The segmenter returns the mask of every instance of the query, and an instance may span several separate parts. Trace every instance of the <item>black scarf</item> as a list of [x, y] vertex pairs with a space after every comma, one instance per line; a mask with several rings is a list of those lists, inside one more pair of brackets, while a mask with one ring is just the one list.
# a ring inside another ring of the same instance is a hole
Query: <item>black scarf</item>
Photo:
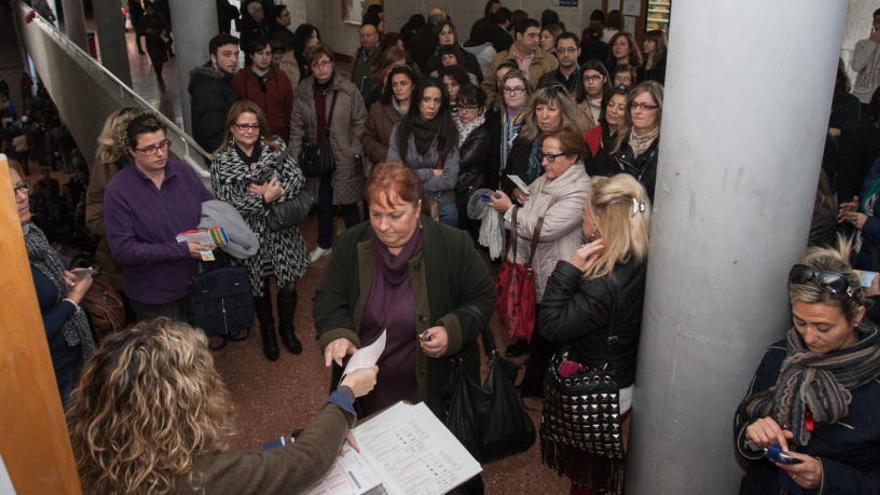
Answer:
[[416, 115], [413, 119], [412, 128], [412, 133], [414, 137], [416, 149], [418, 153], [424, 155], [430, 148], [435, 139], [438, 137], [439, 132], [437, 128], [438, 124], [438, 118], [425, 122], [420, 116]]
[[249, 156], [246, 155], [236, 143], [234, 148], [237, 153], [239, 157], [246, 165], [251, 166], [255, 163], [259, 162], [261, 157], [262, 147], [262, 139], [258, 139], [255, 143], [251, 155]]
[[771, 416], [781, 425], [787, 425], [794, 434], [794, 441], [801, 446], [807, 446], [811, 433], [806, 429], [805, 413], [808, 409], [816, 423], [832, 424], [848, 416], [848, 408], [852, 398], [850, 390], [880, 377], [880, 340], [877, 327], [865, 320], [860, 326], [854, 329], [861, 338], [857, 344], [848, 348], [823, 354], [811, 353], [795, 328], [790, 329], [787, 336], [787, 356], [783, 362], [775, 386], [746, 398], [741, 406], [741, 410], [747, 417], [756, 418]]

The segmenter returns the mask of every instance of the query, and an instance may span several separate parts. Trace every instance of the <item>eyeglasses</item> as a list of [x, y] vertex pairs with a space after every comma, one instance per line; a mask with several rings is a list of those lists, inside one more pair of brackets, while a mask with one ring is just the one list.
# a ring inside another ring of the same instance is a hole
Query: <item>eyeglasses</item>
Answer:
[[594, 82], [602, 80], [604, 76], [596, 74], [592, 75], [585, 75], [583, 78], [584, 81], [590, 82]]
[[633, 101], [630, 104], [630, 109], [635, 110], [639, 109], [645, 111], [650, 111], [658, 109], [660, 105], [652, 105]]
[[479, 107], [478, 105], [459, 105], [458, 108], [458, 112], [460, 113], [464, 111], [476, 111], [480, 108]]
[[315, 62], [311, 65], [316, 68], [323, 68], [328, 67], [332, 65], [332, 61], [328, 59], [323, 59], [323, 60]]
[[142, 148], [133, 148], [137, 151], [143, 153], [147, 155], [152, 155], [156, 154], [160, 150], [167, 150], [171, 144], [171, 140], [165, 139], [155, 144]]
[[841, 296], [853, 297], [854, 291], [844, 275], [836, 272], [816, 272], [811, 268], [805, 265], [799, 264], [795, 264], [792, 268], [789, 274], [789, 284], [805, 284], [814, 282], [827, 292], [836, 296]]
[[524, 92], [525, 92], [525, 87], [521, 86], [516, 86], [518, 87], [504, 87], [503, 90], [504, 93], [513, 95], [520, 94]]
[[16, 195], [20, 192], [28, 193], [31, 186], [29, 181], [25, 180], [21, 180], [13, 186], [14, 195]]
[[563, 156], [566, 154], [564, 153], [543, 153], [543, 152], [539, 154], [539, 158], [540, 156], [542, 163], [545, 159], [548, 163], [554, 164], [558, 157]]
[[260, 129], [260, 125], [258, 123], [250, 124], [244, 124], [234, 123], [234, 126], [240, 130], [245, 131], [257, 131]]

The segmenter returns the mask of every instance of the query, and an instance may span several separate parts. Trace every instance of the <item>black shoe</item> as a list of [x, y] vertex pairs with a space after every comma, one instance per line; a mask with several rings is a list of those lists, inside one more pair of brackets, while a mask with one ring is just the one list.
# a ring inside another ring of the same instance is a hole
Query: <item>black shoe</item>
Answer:
[[295, 334], [294, 318], [297, 301], [297, 295], [295, 289], [291, 290], [279, 290], [277, 294], [277, 305], [279, 317], [279, 332], [283, 344], [292, 354], [297, 355], [302, 354], [302, 344]]
[[525, 355], [529, 353], [529, 343], [524, 340], [517, 340], [515, 343], [508, 346], [505, 351], [505, 356], [509, 358], [514, 358], [519, 357]]
[[269, 361], [276, 361], [279, 356], [279, 352], [274, 324], [274, 320], [272, 310], [271, 296], [267, 294], [262, 297], [255, 297], [255, 311], [259, 322], [264, 354]]

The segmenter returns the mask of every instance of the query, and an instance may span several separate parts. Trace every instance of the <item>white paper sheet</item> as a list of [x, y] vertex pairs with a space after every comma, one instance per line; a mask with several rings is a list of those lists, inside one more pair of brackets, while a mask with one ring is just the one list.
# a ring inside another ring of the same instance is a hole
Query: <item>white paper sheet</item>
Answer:
[[629, 34], [634, 34], [635, 30], [636, 22], [636, 17], [628, 16], [624, 16], [624, 32], [631, 33]]
[[343, 448], [343, 455], [339, 456], [331, 469], [318, 485], [309, 490], [305, 495], [361, 495], [366, 493], [377, 494], [383, 494], [387, 492], [381, 487], [381, 482], [376, 473], [356, 451], [346, 442]]
[[361, 447], [361, 454], [378, 472], [389, 495], [442, 495], [481, 472], [481, 466], [430, 410], [422, 403], [411, 405], [400, 402], [358, 427], [352, 432]]
[[381, 335], [376, 341], [369, 345], [360, 349], [353, 354], [349, 360], [342, 374], [343, 377], [350, 373], [359, 369], [369, 368], [375, 365], [385, 349], [387, 329], [384, 329]]

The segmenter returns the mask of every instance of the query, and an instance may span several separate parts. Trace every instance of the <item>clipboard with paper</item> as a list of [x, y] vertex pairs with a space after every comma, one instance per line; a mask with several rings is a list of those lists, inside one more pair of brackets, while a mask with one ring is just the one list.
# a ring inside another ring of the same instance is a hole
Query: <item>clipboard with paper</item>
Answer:
[[427, 407], [424, 403], [412, 404], [399, 402], [354, 428], [352, 432], [360, 448], [360, 454], [346, 443], [342, 454], [325, 477], [308, 491], [306, 495], [440, 495], [448, 492], [481, 472], [481, 466], [455, 437]]

